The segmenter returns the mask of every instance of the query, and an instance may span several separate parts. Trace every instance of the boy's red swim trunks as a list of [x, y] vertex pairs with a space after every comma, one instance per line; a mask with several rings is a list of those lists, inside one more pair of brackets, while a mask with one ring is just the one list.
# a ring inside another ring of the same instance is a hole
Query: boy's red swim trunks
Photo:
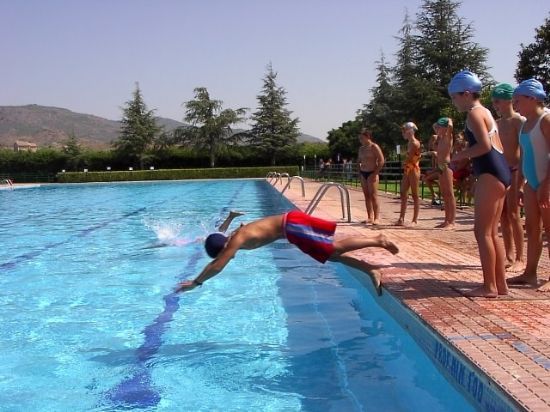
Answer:
[[313, 217], [297, 210], [294, 210], [287, 213], [283, 220], [283, 230], [288, 241], [297, 246], [300, 250], [309, 255], [321, 263], [325, 263], [328, 258], [334, 253], [333, 238], [336, 227], [336, 223]]

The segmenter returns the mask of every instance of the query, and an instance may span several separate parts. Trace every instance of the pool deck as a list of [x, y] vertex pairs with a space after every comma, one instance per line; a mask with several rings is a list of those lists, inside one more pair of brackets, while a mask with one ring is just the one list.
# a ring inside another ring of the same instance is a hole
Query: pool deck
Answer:
[[[380, 230], [400, 247], [399, 255], [393, 255], [382, 249], [366, 249], [352, 254], [380, 267], [385, 293], [390, 293], [412, 311], [466, 358], [479, 368], [526, 411], [550, 411], [550, 293], [542, 293], [528, 287], [512, 287], [508, 296], [496, 299], [465, 297], [462, 293], [482, 283], [482, 275], [477, 246], [473, 231], [473, 209], [457, 210], [457, 227], [451, 231], [434, 228], [443, 221], [443, 211], [425, 202], [421, 203], [419, 224], [413, 228], [392, 226], [399, 216], [399, 199], [396, 195], [380, 193], [381, 224], [376, 227], [360, 224], [366, 215], [363, 195], [360, 189], [349, 188], [352, 222], [343, 221], [339, 191], [331, 187], [312, 214], [316, 216], [338, 221], [337, 235], [374, 235]], [[305, 180], [306, 197], [302, 197], [300, 181], [295, 180], [283, 194], [300, 209], [305, 210], [322, 183]], [[539, 282], [547, 280], [550, 273], [550, 263], [545, 246], [539, 267]], [[283, 177], [283, 183], [272, 183], [281, 192], [288, 181]], [[406, 221], [410, 221], [412, 213], [411, 202], [407, 210]]]

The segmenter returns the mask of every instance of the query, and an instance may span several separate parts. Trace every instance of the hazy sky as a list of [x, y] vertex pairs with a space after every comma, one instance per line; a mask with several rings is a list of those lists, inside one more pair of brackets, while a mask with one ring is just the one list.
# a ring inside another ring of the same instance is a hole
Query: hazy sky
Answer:
[[[323, 138], [329, 130], [354, 117], [356, 111], [370, 100], [370, 89], [375, 86], [375, 63], [383, 52], [391, 65], [398, 45], [395, 39], [407, 11], [414, 20], [422, 0], [171, 0], [0, 0], [0, 105], [36, 104], [60, 107], [117, 120], [121, 118], [121, 107], [131, 98], [135, 82], [139, 82], [147, 106], [160, 116], [182, 121], [184, 114], [182, 103], [192, 99], [194, 87], [207, 87], [212, 98], [224, 101], [224, 108], [248, 107], [255, 111], [267, 65], [270, 61], [278, 74], [277, 83], [286, 89], [289, 108], [299, 119], [302, 132]], [[474, 26], [476, 42], [489, 49], [488, 65], [495, 80], [512, 82], [521, 43], [528, 44], [534, 41], [535, 29], [543, 24], [550, 11], [549, 0], [463, 0], [458, 14]]]

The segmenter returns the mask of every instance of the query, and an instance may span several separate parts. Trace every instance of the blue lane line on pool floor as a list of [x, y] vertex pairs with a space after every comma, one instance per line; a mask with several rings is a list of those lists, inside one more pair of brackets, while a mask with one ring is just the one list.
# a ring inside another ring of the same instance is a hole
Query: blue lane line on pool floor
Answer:
[[[62, 241], [48, 243], [38, 250], [25, 253], [17, 256], [10, 261], [0, 264], [0, 270], [6, 270], [15, 268], [18, 264], [29, 261], [38, 256], [51, 249], [67, 244], [76, 238], [81, 238], [89, 235], [97, 230], [116, 222], [120, 221], [149, 209], [157, 207], [165, 203], [166, 201], [161, 201], [161, 202], [137, 209], [133, 211], [126, 213], [121, 216], [95, 225], [81, 230]], [[204, 187], [193, 189], [190, 193], [198, 191], [203, 191]], [[179, 199], [178, 195], [167, 201], [172, 201]]]
[[[157, 406], [161, 399], [161, 393], [154, 387], [148, 362], [159, 350], [163, 343], [162, 336], [168, 327], [168, 323], [172, 321], [173, 316], [180, 306], [180, 295], [172, 292], [163, 297], [165, 304], [164, 309], [155, 319], [152, 324], [145, 327], [142, 332], [144, 336], [144, 342], [135, 352], [136, 361], [131, 375], [106, 393], [106, 398], [111, 405], [122, 408], [144, 408]], [[199, 260], [204, 254], [201, 246], [191, 257], [184, 271], [177, 276], [179, 280], [183, 280], [190, 273], [196, 272], [196, 266]], [[222, 209], [218, 223], [221, 223], [224, 214], [227, 214], [244, 186], [244, 182], [234, 193], [229, 201], [227, 206]]]
[[74, 238], [82, 238], [97, 230], [109, 225], [140, 213], [147, 209], [147, 207], [143, 207], [128, 213], [121, 216], [81, 230], [75, 234], [62, 241], [48, 243], [38, 250], [22, 254], [17, 256], [10, 261], [0, 264], [0, 268], [5, 270], [14, 268], [19, 264], [31, 260], [36, 257], [53, 248], [67, 244]]

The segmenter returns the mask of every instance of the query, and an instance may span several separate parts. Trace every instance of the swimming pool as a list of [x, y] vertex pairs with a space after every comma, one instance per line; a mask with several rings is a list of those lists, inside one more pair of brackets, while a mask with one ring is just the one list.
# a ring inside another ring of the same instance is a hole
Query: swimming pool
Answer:
[[415, 342], [377, 303], [375, 297], [342, 265], [320, 265], [283, 241], [255, 251], [241, 252], [224, 272], [201, 288], [179, 296], [171, 292], [177, 281], [194, 276], [209, 261], [198, 239], [218, 224], [231, 208], [247, 212], [240, 222], [288, 210], [292, 206], [263, 181], [243, 180], [53, 186], [0, 192], [0, 308], [4, 325], [0, 330], [0, 410], [110, 410], [125, 409], [205, 411], [270, 411], [473, 410], [472, 406], [442, 376]]

